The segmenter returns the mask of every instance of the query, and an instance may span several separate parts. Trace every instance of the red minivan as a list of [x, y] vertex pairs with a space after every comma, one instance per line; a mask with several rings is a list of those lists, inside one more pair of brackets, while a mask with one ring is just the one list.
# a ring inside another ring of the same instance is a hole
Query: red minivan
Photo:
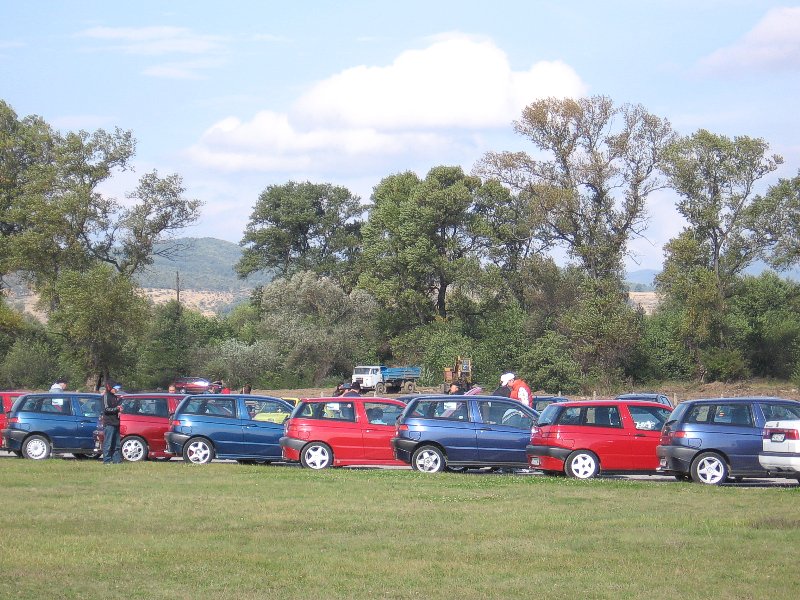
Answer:
[[395, 435], [395, 421], [405, 407], [405, 403], [399, 400], [383, 398], [346, 397], [302, 399], [284, 425], [285, 435], [280, 440], [284, 460], [300, 462], [302, 466], [314, 469], [322, 469], [333, 466], [374, 465], [388, 465], [407, 466], [402, 462], [395, 459], [390, 440]]
[[[16, 390], [12, 391], [0, 391], [0, 399], [2, 411], [0, 414], [0, 431], [6, 427], [6, 415], [11, 409], [14, 402], [17, 398], [31, 392], [25, 391]], [[0, 436], [0, 447], [3, 443], [3, 438]], [[21, 455], [21, 453], [15, 452], [16, 454]]]
[[[170, 428], [170, 415], [175, 412], [178, 404], [186, 395], [163, 393], [145, 393], [141, 394], [123, 394], [122, 412], [120, 416], [121, 453], [124, 460], [134, 462], [150, 459], [168, 459], [172, 456], [166, 452], [165, 434]], [[102, 452], [103, 434], [102, 426], [95, 431], [95, 449]]]
[[659, 466], [656, 447], [659, 443], [662, 427], [673, 410], [657, 402], [629, 400], [599, 400], [556, 403], [548, 405], [540, 415], [536, 424], [531, 431], [531, 442], [526, 449], [530, 466], [548, 473], [564, 472], [569, 476], [581, 479], [588, 479], [602, 473], [654, 473]]

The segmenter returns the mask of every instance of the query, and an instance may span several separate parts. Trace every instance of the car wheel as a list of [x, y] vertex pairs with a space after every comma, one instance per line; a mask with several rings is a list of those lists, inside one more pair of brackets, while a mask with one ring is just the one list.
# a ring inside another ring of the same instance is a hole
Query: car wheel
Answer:
[[143, 438], [136, 436], [130, 436], [123, 439], [121, 445], [121, 453], [124, 460], [131, 462], [137, 462], [146, 460], [148, 455], [148, 447], [146, 442]]
[[565, 463], [565, 471], [568, 476], [580, 479], [587, 479], [595, 477], [599, 471], [599, 461], [596, 455], [590, 451], [582, 450], [573, 452], [569, 455]]
[[385, 383], [383, 382], [378, 382], [375, 387], [375, 389], [376, 393], [381, 394], [385, 394], [387, 389]]
[[712, 452], [707, 452], [699, 455], [694, 459], [691, 465], [691, 479], [695, 482], [711, 485], [719, 485], [723, 483], [727, 480], [728, 472], [728, 467], [726, 462], [723, 457], [716, 453]]
[[428, 473], [435, 473], [443, 471], [446, 467], [446, 460], [442, 451], [438, 448], [434, 446], [424, 446], [417, 449], [412, 456], [411, 466], [415, 470]]
[[303, 467], [319, 470], [327, 468], [331, 466], [333, 461], [333, 453], [330, 447], [326, 444], [319, 442], [312, 442], [304, 447], [301, 453], [301, 463]]
[[39, 435], [32, 435], [25, 440], [22, 447], [22, 453], [25, 458], [36, 460], [40, 460], [50, 458], [52, 447], [48, 439]]
[[183, 457], [184, 461], [196, 464], [206, 464], [212, 461], [215, 454], [213, 446], [207, 439], [201, 438], [192, 438], [186, 442], [183, 448]]

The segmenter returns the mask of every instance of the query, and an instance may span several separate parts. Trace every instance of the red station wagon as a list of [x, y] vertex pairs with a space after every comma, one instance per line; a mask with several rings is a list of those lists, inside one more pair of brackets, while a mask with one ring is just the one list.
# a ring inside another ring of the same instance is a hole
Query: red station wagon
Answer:
[[[181, 394], [155, 393], [145, 393], [143, 394], [127, 394], [122, 396], [123, 404], [123, 411], [120, 415], [121, 454], [124, 460], [134, 462], [150, 459], [168, 459], [172, 456], [166, 453], [165, 433], [170, 429], [169, 416], [175, 412], [177, 406], [185, 396]], [[95, 446], [98, 451], [102, 451], [103, 435], [102, 427], [95, 431]]]
[[280, 439], [284, 460], [299, 462], [306, 468], [323, 469], [332, 466], [367, 465], [406, 465], [395, 459], [390, 440], [395, 435], [395, 421], [405, 407], [405, 403], [394, 399], [362, 397], [324, 398], [302, 399], [285, 424], [285, 435]]
[[531, 442], [526, 449], [530, 466], [551, 474], [563, 472], [572, 477], [583, 479], [594, 477], [601, 472], [654, 473], [660, 464], [655, 449], [659, 443], [662, 427], [671, 413], [671, 409], [655, 402], [641, 401], [602, 400], [598, 401], [578, 401], [550, 404], [540, 415], [537, 423], [532, 429]]
[[[31, 392], [15, 390], [16, 391], [0, 391], [0, 400], [2, 412], [0, 415], [0, 431], [6, 427], [6, 414], [10, 411], [13, 404], [17, 398]], [[0, 448], [2, 445], [3, 440], [0, 436]], [[22, 455], [18, 452], [15, 452], [15, 454]]]

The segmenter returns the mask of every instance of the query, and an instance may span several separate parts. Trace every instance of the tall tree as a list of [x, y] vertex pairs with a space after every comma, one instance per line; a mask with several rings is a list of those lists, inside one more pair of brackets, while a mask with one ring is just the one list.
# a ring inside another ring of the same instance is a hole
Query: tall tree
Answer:
[[343, 187], [323, 184], [289, 182], [282, 185], [269, 186], [259, 197], [246, 228], [241, 244], [244, 248], [242, 258], [235, 268], [242, 278], [261, 270], [270, 270], [278, 277], [286, 277], [302, 271], [311, 271], [320, 275], [332, 277], [349, 289], [355, 284], [354, 267], [360, 245], [360, 216], [363, 212], [359, 198]]
[[[732, 139], [703, 130], [699, 131], [674, 143], [666, 154], [665, 169], [672, 187], [681, 196], [676, 207], [688, 223], [685, 233], [695, 239], [706, 259], [704, 266], [712, 272], [715, 280], [720, 309], [735, 277], [758, 258], [769, 258], [765, 255], [773, 245], [779, 230], [768, 236], [768, 222], [783, 228], [771, 218], [775, 211], [797, 212], [796, 198], [792, 208], [776, 196], [762, 197], [754, 193], [754, 184], [782, 163], [782, 157], [775, 155], [767, 156], [768, 144], [762, 139], [739, 136]], [[673, 254], [668, 260], [679, 259], [679, 255]], [[677, 269], [682, 269], [679, 261]]]
[[432, 168], [424, 180], [409, 172], [390, 176], [380, 182], [372, 194], [373, 206], [363, 230], [363, 250], [359, 286], [368, 290], [399, 317], [417, 324], [425, 324], [437, 316], [444, 318], [448, 316], [447, 294], [456, 286], [468, 287], [480, 270], [479, 260], [485, 247], [478, 216], [474, 209], [482, 184], [478, 178], [466, 176], [460, 167], [441, 167]]
[[521, 119], [514, 124], [516, 132], [528, 138], [546, 157], [539, 159], [522, 152], [489, 153], [476, 165], [476, 173], [484, 177], [498, 180], [528, 199], [541, 214], [543, 235], [565, 246], [592, 278], [606, 278], [620, 274], [630, 236], [643, 234], [646, 224], [646, 201], [649, 194], [662, 185], [657, 172], [663, 151], [674, 137], [669, 121], [650, 114], [640, 105], [615, 106], [610, 98], [600, 96], [575, 100], [551, 98], [535, 102], [524, 109]]

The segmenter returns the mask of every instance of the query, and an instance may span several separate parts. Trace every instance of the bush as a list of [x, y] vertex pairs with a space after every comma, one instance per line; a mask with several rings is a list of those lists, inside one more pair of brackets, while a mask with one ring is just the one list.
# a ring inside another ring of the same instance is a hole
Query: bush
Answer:
[[705, 350], [700, 352], [700, 359], [703, 370], [708, 381], [715, 381], [728, 382], [743, 379], [749, 376], [745, 359], [741, 351], [737, 349], [720, 349], [716, 348]]
[[573, 393], [579, 391], [581, 387], [581, 368], [572, 356], [569, 342], [565, 336], [551, 331], [540, 338], [524, 356], [524, 366], [519, 373], [529, 384], [532, 390], [545, 390], [551, 393]]
[[54, 380], [65, 374], [61, 372], [57, 355], [50, 346], [42, 342], [18, 339], [11, 348], [0, 366], [0, 383], [3, 387], [35, 389], [47, 389]]

